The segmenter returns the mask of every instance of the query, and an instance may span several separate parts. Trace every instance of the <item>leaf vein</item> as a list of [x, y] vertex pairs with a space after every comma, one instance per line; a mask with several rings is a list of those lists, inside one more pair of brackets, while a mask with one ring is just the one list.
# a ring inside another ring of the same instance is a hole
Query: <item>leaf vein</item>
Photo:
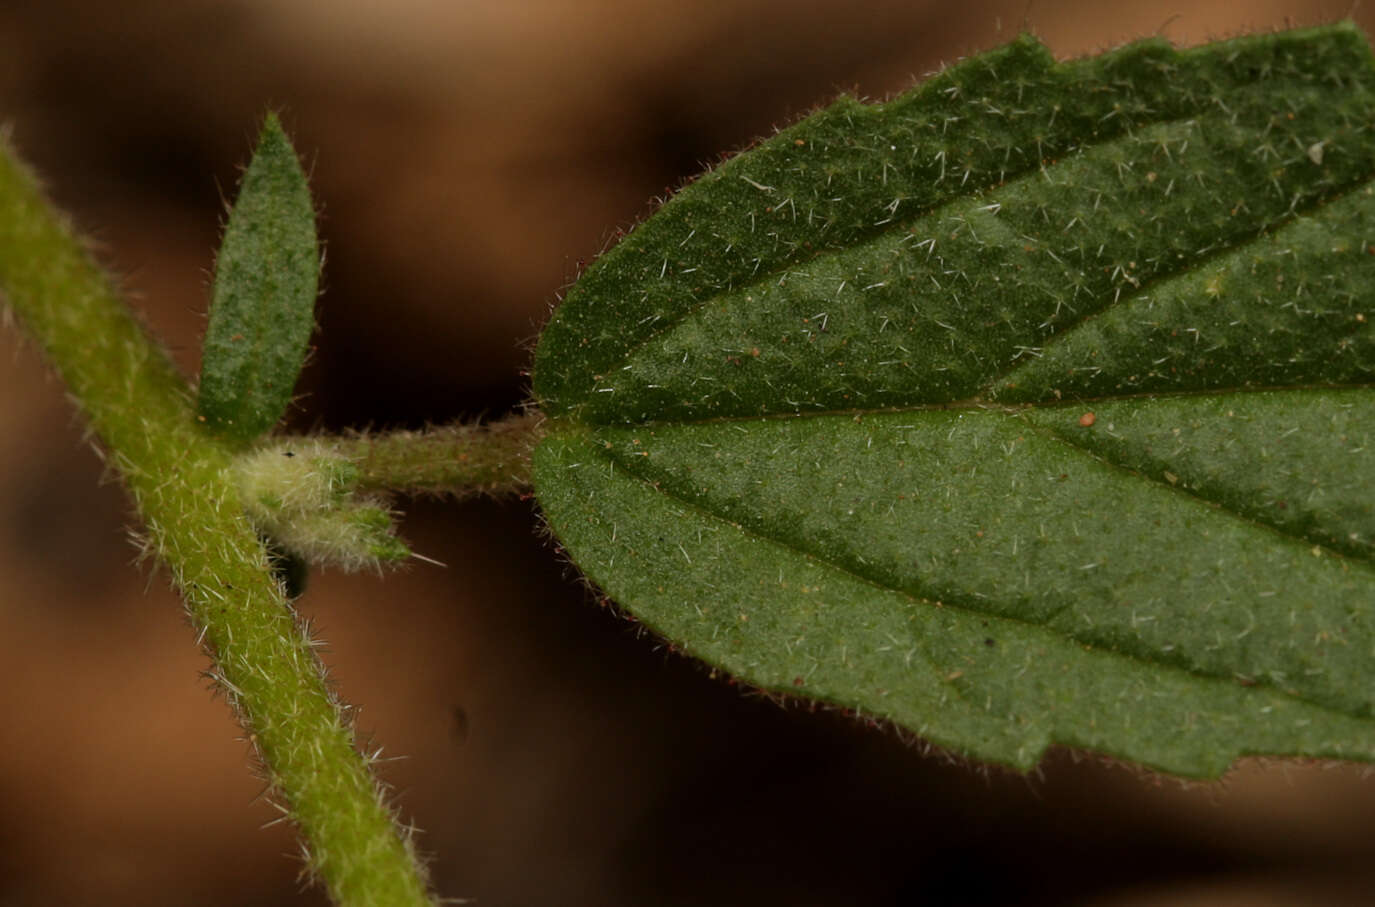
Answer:
[[1188, 487], [1184, 483], [1172, 484], [1167, 480], [1126, 465], [1078, 443], [1071, 437], [1059, 431], [1027, 422], [1028, 429], [1050, 441], [1059, 444], [1079, 455], [1087, 457], [1137, 480], [1144, 481], [1173, 493], [1210, 506], [1219, 512], [1247, 525], [1278, 535], [1288, 543], [1304, 547], [1312, 546], [1320, 549], [1323, 556], [1375, 567], [1375, 559], [1369, 556], [1352, 554], [1334, 547], [1322, 538], [1287, 531], [1280, 526], [1239, 509], [1219, 497], [1206, 494], [1195, 487]]
[[[679, 506], [705, 519], [722, 524], [832, 571], [885, 592], [897, 593], [914, 604], [955, 610], [1002, 623], [1028, 628], [1035, 632], [1051, 634], [1060, 641], [1078, 645], [1157, 670], [1177, 671], [1191, 677], [1209, 681], [1229, 682], [1237, 679], [1234, 673], [1211, 673], [1164, 660], [1158, 660], [1097, 642], [1085, 642], [1043, 623], [979, 608], [975, 597], [965, 600], [935, 600], [884, 583], [816, 551], [810, 551], [786, 540], [767, 534], [675, 493], [640, 474], [632, 461], [601, 448], [592, 452], [620, 468], [620, 473], [673, 501]], [[1283, 688], [1266, 678], [1249, 678], [1250, 689], [1265, 690], [1335, 714], [1350, 715], [1341, 710]], [[954, 683], [937, 670], [940, 680], [949, 686]]]

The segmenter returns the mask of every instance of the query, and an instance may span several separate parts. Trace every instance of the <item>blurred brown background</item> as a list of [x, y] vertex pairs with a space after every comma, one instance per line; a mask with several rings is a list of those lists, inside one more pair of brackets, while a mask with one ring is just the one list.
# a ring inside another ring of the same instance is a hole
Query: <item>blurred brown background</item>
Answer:
[[[407, 426], [505, 412], [520, 401], [529, 345], [562, 286], [624, 226], [699, 167], [845, 89], [880, 98], [946, 61], [1002, 42], [1029, 25], [1062, 57], [1160, 31], [1179, 43], [1346, 16], [1350, 1], [1136, 3], [855, 0], [631, 3], [626, 0], [183, 0], [179, 3], [9, 0], [0, 5], [0, 119], [192, 374], [221, 212], [266, 106], [278, 107], [312, 169], [328, 254], [318, 353], [305, 375], [296, 429]], [[421, 565], [385, 579], [316, 574], [300, 606], [330, 644], [326, 656], [343, 696], [361, 706], [360, 726], [399, 759], [385, 769], [404, 813], [420, 826], [440, 893], [488, 905], [1367, 904], [1375, 881], [1375, 785], [1361, 768], [1248, 763], [1221, 784], [1186, 786], [1060, 751], [1029, 779], [961, 765], [837, 716], [782, 708], [723, 684], [594, 603], [537, 535], [532, 504], [405, 502], [407, 537], [448, 569]], [[291, 836], [261, 799], [232, 719], [199, 675], [206, 665], [163, 574], [133, 567], [124, 494], [102, 476], [60, 387], [8, 327], [0, 381], [0, 905], [318, 904], [321, 895], [298, 884]], [[1353, 13], [1375, 29], [1375, 5]]]

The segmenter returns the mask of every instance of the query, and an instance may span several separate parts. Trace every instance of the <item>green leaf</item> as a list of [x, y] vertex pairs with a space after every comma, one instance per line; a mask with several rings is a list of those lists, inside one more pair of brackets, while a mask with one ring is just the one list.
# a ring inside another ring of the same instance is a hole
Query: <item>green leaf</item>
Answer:
[[1191, 776], [1215, 776], [1245, 753], [1375, 759], [1375, 342], [1369, 324], [1375, 275], [1375, 67], [1363, 36], [1347, 25], [1239, 39], [1180, 53], [1158, 39], [1061, 65], [1030, 37], [962, 63], [884, 105], [843, 100], [702, 176], [588, 270], [556, 313], [537, 349], [533, 390], [551, 421], [534, 459], [534, 486], [551, 528], [588, 578], [675, 645], [760, 687], [818, 698], [897, 723], [954, 752], [1028, 769], [1056, 742]]
[[204, 344], [198, 405], [200, 418], [219, 434], [240, 441], [252, 440], [272, 428], [285, 411], [305, 357], [311, 332], [320, 267], [313, 208], [305, 174], [276, 115], [268, 114], [253, 158], [243, 178], [217, 259], [208, 324]]

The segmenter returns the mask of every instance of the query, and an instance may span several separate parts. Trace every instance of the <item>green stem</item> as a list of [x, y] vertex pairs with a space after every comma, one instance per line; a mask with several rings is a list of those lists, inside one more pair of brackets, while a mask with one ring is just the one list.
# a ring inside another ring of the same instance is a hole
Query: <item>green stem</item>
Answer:
[[167, 565], [216, 664], [216, 675], [304, 837], [310, 865], [340, 905], [428, 905], [424, 873], [352, 740], [352, 731], [324, 680], [322, 667], [271, 574], [265, 551], [244, 515], [230, 468], [230, 452], [196, 425], [187, 388], [163, 351], [145, 334], [77, 240], [48, 205], [30, 175], [6, 148], [0, 148], [0, 289], [34, 335], [88, 417], [130, 489], [154, 548]]

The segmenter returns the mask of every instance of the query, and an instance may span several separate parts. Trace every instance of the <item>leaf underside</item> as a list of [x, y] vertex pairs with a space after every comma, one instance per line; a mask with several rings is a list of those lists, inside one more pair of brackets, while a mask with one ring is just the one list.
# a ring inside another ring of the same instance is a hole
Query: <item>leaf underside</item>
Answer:
[[268, 115], [255, 153], [244, 175], [217, 258], [208, 323], [204, 343], [198, 401], [199, 416], [213, 429], [227, 438], [248, 441], [271, 429], [285, 412], [304, 361], [313, 325], [320, 267], [312, 204], [307, 179], [276, 115]]
[[1158, 39], [1061, 65], [1030, 37], [960, 64], [882, 106], [843, 100], [702, 176], [590, 268], [556, 313], [537, 350], [533, 387], [551, 428], [534, 457], [534, 486], [552, 529], [586, 575], [641, 620], [687, 651], [763, 688], [807, 695], [896, 722], [957, 753], [1028, 769], [1053, 742], [1087, 748], [1179, 774], [1214, 777], [1246, 753], [1375, 760], [1375, 350], [1368, 299], [1375, 279], [1375, 66], [1361, 33], [1346, 25], [1233, 40], [1181, 53]]

